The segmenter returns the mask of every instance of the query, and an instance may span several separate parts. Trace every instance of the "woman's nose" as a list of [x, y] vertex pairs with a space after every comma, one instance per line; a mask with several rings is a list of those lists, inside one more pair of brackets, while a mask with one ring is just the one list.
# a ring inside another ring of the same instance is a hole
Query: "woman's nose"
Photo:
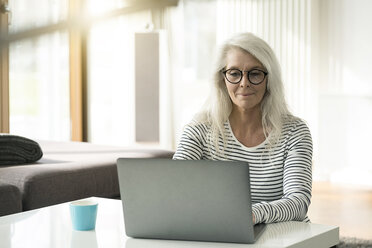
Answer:
[[248, 74], [247, 76], [244, 72], [242, 78], [240, 82], [240, 87], [249, 87], [250, 85], [250, 83], [248, 79]]

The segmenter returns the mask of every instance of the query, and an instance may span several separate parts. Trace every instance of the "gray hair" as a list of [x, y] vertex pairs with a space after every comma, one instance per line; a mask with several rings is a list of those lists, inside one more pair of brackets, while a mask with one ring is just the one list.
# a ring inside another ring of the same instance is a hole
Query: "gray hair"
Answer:
[[278, 61], [271, 47], [263, 40], [251, 33], [239, 33], [224, 42], [217, 52], [217, 55], [214, 67], [214, 76], [212, 88], [210, 95], [205, 104], [203, 110], [194, 117], [194, 121], [210, 125], [212, 134], [210, 138], [213, 140], [216, 150], [220, 150], [218, 144], [220, 134], [226, 146], [226, 140], [224, 128], [224, 123], [227, 121], [232, 110], [232, 103], [226, 87], [223, 75], [221, 71], [226, 65], [226, 57], [228, 52], [232, 49], [237, 48], [247, 52], [259, 60], [268, 72], [267, 81], [267, 89], [261, 103], [262, 121], [263, 130], [266, 138], [270, 135], [269, 144], [272, 145], [279, 140], [282, 129], [284, 119], [289, 118], [295, 118], [288, 109], [284, 95], [284, 89], [281, 76], [281, 69]]

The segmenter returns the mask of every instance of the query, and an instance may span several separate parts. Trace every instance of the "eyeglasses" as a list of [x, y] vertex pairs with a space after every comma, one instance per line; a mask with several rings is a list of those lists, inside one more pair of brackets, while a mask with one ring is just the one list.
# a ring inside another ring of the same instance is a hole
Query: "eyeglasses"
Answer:
[[243, 77], [244, 72], [247, 72], [247, 77], [250, 83], [257, 85], [263, 82], [268, 72], [258, 69], [253, 69], [249, 71], [242, 71], [238, 69], [229, 69], [225, 70], [222, 70], [222, 72], [227, 81], [233, 84], [237, 84], [240, 83]]

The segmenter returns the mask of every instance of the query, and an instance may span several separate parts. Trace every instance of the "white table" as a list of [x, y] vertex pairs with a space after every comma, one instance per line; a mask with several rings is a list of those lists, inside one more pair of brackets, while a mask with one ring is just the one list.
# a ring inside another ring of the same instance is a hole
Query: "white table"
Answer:
[[256, 247], [265, 248], [288, 247], [330, 247], [336, 245], [339, 241], [339, 227], [311, 224], [299, 222], [289, 222], [270, 224], [257, 242], [253, 245], [222, 243], [160, 240], [149, 240], [128, 238], [125, 233], [121, 201], [101, 198], [93, 198], [99, 202], [96, 229], [95, 231], [73, 231], [71, 223], [68, 203], [61, 204], [21, 213], [0, 217], [0, 248], [31, 247], [43, 248], [58, 247], [64, 248], [69, 247], [87, 247], [91, 248], [102, 247], [109, 247], [144, 248], [148, 247], [155, 248], [175, 248], [236, 247]]

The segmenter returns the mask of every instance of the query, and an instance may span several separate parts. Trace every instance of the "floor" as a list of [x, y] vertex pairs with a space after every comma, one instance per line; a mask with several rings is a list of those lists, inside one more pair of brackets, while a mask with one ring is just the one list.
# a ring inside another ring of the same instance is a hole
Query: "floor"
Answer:
[[311, 203], [308, 214], [312, 223], [335, 225], [340, 227], [340, 236], [355, 237], [372, 240], [372, 189], [360, 188], [353, 186], [342, 185], [325, 182], [313, 182], [313, 188], [312, 203]]

